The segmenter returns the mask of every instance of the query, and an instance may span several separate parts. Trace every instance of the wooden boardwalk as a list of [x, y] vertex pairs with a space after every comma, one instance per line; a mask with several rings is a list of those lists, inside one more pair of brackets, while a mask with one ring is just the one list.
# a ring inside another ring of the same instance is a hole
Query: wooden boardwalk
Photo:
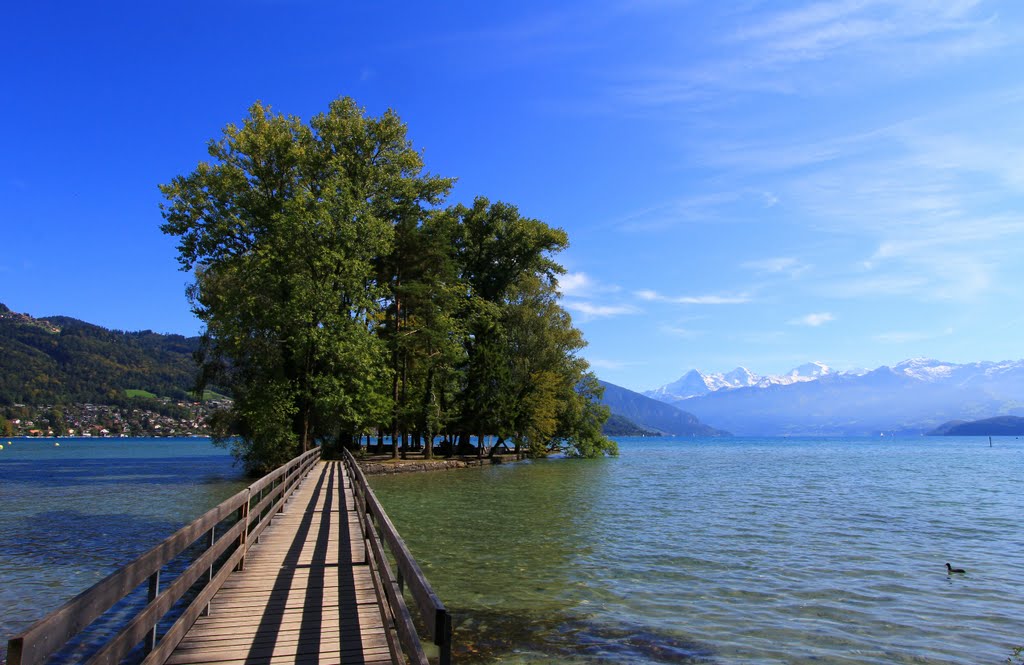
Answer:
[[386, 634], [371, 576], [351, 488], [342, 463], [320, 461], [293, 494], [283, 513], [277, 515], [248, 552], [243, 570], [232, 574], [211, 602], [210, 615], [199, 618], [166, 662], [170, 665], [197, 664], [357, 663], [374, 664], [391, 663]]

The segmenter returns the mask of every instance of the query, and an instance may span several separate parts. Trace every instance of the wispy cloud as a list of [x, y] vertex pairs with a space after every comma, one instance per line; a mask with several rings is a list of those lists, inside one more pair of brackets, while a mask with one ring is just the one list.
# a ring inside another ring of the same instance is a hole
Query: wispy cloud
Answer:
[[774, 55], [774, 60], [789, 61], [819, 60], [838, 51], [854, 49], [879, 48], [884, 45], [931, 37], [938, 44], [950, 43], [957, 35], [978, 30], [985, 25], [987, 17], [973, 17], [972, 12], [981, 2], [974, 0], [938, 4], [926, 0], [847, 0], [836, 2], [817, 2], [793, 9], [782, 10], [775, 13], [759, 14], [757, 22], [740, 27], [728, 39], [741, 44], [757, 43], [762, 53]]
[[810, 269], [811, 266], [804, 264], [797, 259], [792, 257], [775, 257], [745, 262], [741, 264], [742, 268], [749, 270], [761, 275], [785, 275], [791, 278], [796, 278]]
[[592, 368], [611, 370], [617, 370], [641, 364], [641, 363], [623, 361], [600, 358], [587, 358], [588, 361]]
[[[849, 248], [865, 245], [874, 248], [857, 264], [851, 260], [846, 269], [835, 263], [815, 272], [822, 277], [814, 287], [818, 293], [850, 297], [897, 295], [926, 300], [971, 300], [1000, 287], [999, 272], [1017, 258], [1024, 235], [1024, 213], [1020, 213], [1024, 189], [1024, 167], [1018, 156], [1024, 151], [1024, 133], [1012, 119], [1024, 112], [1024, 90], [1016, 88], [979, 93], [942, 109], [897, 122], [818, 140], [801, 132], [744, 144], [732, 142], [725, 151], [707, 145], [706, 156], [740, 179], [769, 179], [787, 202], [787, 219], [816, 233], [830, 234]], [[787, 257], [748, 262], [741, 267], [770, 274], [788, 269]]]
[[953, 328], [947, 328], [942, 331], [934, 332], [910, 331], [892, 331], [875, 335], [871, 338], [875, 341], [884, 344], [901, 344], [925, 341], [942, 337], [952, 335], [954, 331]]
[[744, 92], [802, 93], [854, 86], [866, 80], [904, 77], [910, 74], [943, 66], [951, 61], [994, 50], [1017, 38], [1013, 31], [1005, 28], [975, 0], [939, 3], [928, 0], [848, 0], [836, 2], [812, 2], [781, 10], [771, 3], [747, 3], [746, 8], [721, 10], [718, 32], [723, 36], [695, 58], [693, 50], [682, 51], [675, 67], [664, 64], [633, 75], [633, 80], [616, 87], [616, 94], [622, 102], [643, 106], [692, 105], [731, 91]]
[[586, 319], [606, 318], [630, 314], [637, 314], [640, 310], [636, 306], [625, 304], [608, 305], [596, 304], [586, 301], [573, 300], [565, 302], [564, 305], [570, 311], [580, 313]]
[[818, 313], [811, 313], [801, 317], [794, 319], [789, 322], [792, 325], [799, 325], [813, 327], [818, 327], [835, 320], [834, 315], [828, 312], [822, 312]]
[[748, 294], [727, 295], [671, 296], [664, 295], [652, 290], [640, 290], [633, 293], [642, 300], [653, 302], [663, 302], [675, 304], [712, 305], [742, 304], [751, 302], [752, 298]]
[[683, 196], [667, 202], [633, 211], [617, 219], [611, 221], [611, 225], [622, 230], [633, 231], [642, 231], [659, 230], [687, 224], [718, 222], [723, 219], [722, 210], [734, 204], [742, 197], [743, 193], [732, 191], [719, 191]]
[[664, 326], [659, 326], [659, 330], [663, 333], [671, 336], [686, 339], [693, 339], [702, 336], [706, 332], [677, 326], [662, 325]]
[[744, 330], [731, 333], [728, 337], [731, 341], [743, 344], [760, 345], [774, 345], [779, 343], [787, 338], [787, 333], [775, 330], [765, 330], [759, 331]]

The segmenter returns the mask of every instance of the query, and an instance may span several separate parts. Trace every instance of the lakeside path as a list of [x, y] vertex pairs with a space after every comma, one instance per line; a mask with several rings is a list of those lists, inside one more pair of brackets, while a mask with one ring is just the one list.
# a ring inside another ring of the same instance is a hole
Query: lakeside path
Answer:
[[199, 618], [168, 660], [168, 665], [203, 664], [224, 665], [333, 662], [392, 663], [367, 561], [351, 487], [341, 461], [320, 461], [295, 492], [283, 513], [277, 516], [248, 552], [244, 570], [233, 574], [212, 601], [210, 615]]

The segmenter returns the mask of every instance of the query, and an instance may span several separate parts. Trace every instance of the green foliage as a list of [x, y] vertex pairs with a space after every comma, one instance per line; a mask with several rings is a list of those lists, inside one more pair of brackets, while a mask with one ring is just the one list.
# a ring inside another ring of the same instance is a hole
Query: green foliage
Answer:
[[148, 391], [136, 389], [126, 389], [124, 392], [127, 397], [132, 398], [138, 397], [149, 398], [156, 398], [157, 395]]
[[196, 171], [160, 188], [170, 203], [164, 207], [164, 232], [179, 237], [179, 259], [184, 270], [195, 270], [196, 280], [189, 292], [195, 311], [207, 327], [201, 359], [206, 377], [234, 388], [235, 422], [241, 436], [239, 455], [250, 467], [271, 466], [324, 438], [347, 438], [382, 420], [390, 405], [384, 388], [390, 379], [386, 347], [375, 331], [385, 288], [377, 282], [377, 260], [393, 251], [394, 226], [410, 218], [414, 225], [421, 209], [445, 193], [449, 181], [420, 175], [422, 161], [405, 138], [405, 127], [392, 112], [370, 119], [349, 99], [340, 99], [305, 126], [296, 118], [272, 114], [269, 108], [256, 103], [242, 126], [227, 125], [222, 139], [209, 145], [214, 164], [201, 163]]
[[198, 338], [156, 334], [150, 331], [134, 332], [114, 331], [66, 317], [34, 319], [25, 315], [14, 315], [0, 312], [0, 405], [22, 404], [35, 405], [85, 403], [126, 405], [131, 402], [129, 391], [140, 390], [151, 394], [186, 400], [188, 388], [195, 383], [194, 353], [198, 347]]
[[252, 469], [270, 467], [321, 441], [349, 446], [357, 436], [373, 428], [431, 441], [437, 433], [499, 434], [539, 456], [557, 449], [584, 456], [614, 451], [599, 429], [607, 413], [589, 401], [586, 363], [575, 355], [585, 342], [557, 301], [556, 278], [565, 271], [551, 257], [569, 244], [565, 232], [521, 216], [515, 206], [480, 198], [470, 207], [439, 208], [454, 181], [424, 174], [422, 160], [406, 138], [406, 128], [391, 110], [374, 119], [345, 97], [306, 124], [256, 103], [241, 126], [227, 125], [220, 140], [209, 143], [210, 162], [160, 188], [165, 197], [163, 231], [178, 238], [180, 266], [196, 276], [187, 294], [206, 329], [198, 353], [203, 379], [231, 388], [234, 409], [215, 424], [219, 437], [237, 433], [235, 454]]

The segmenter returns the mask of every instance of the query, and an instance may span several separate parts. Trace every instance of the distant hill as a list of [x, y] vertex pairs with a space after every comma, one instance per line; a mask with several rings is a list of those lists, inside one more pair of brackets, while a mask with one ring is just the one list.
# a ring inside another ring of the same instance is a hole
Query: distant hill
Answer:
[[671, 435], [680, 436], [728, 436], [728, 433], [703, 424], [692, 414], [616, 385], [600, 381], [605, 390], [602, 402], [610, 408], [613, 415], [622, 417], [639, 425]]
[[621, 415], [612, 414], [604, 424], [602, 428], [602, 433], [607, 436], [661, 436], [661, 432], [656, 431], [639, 425]]
[[113, 331], [68, 317], [58, 316], [37, 319], [25, 314], [15, 313], [0, 303], [0, 405], [24, 404], [31, 405], [78, 403], [121, 404], [128, 398], [128, 391], [145, 391], [161, 397], [184, 399], [195, 384], [196, 370], [193, 354], [198, 347], [199, 338], [158, 334], [151, 331], [131, 332]]
[[1012, 416], [1001, 416], [974, 421], [950, 421], [927, 433], [931, 436], [991, 436], [1024, 435], [1024, 418]]

